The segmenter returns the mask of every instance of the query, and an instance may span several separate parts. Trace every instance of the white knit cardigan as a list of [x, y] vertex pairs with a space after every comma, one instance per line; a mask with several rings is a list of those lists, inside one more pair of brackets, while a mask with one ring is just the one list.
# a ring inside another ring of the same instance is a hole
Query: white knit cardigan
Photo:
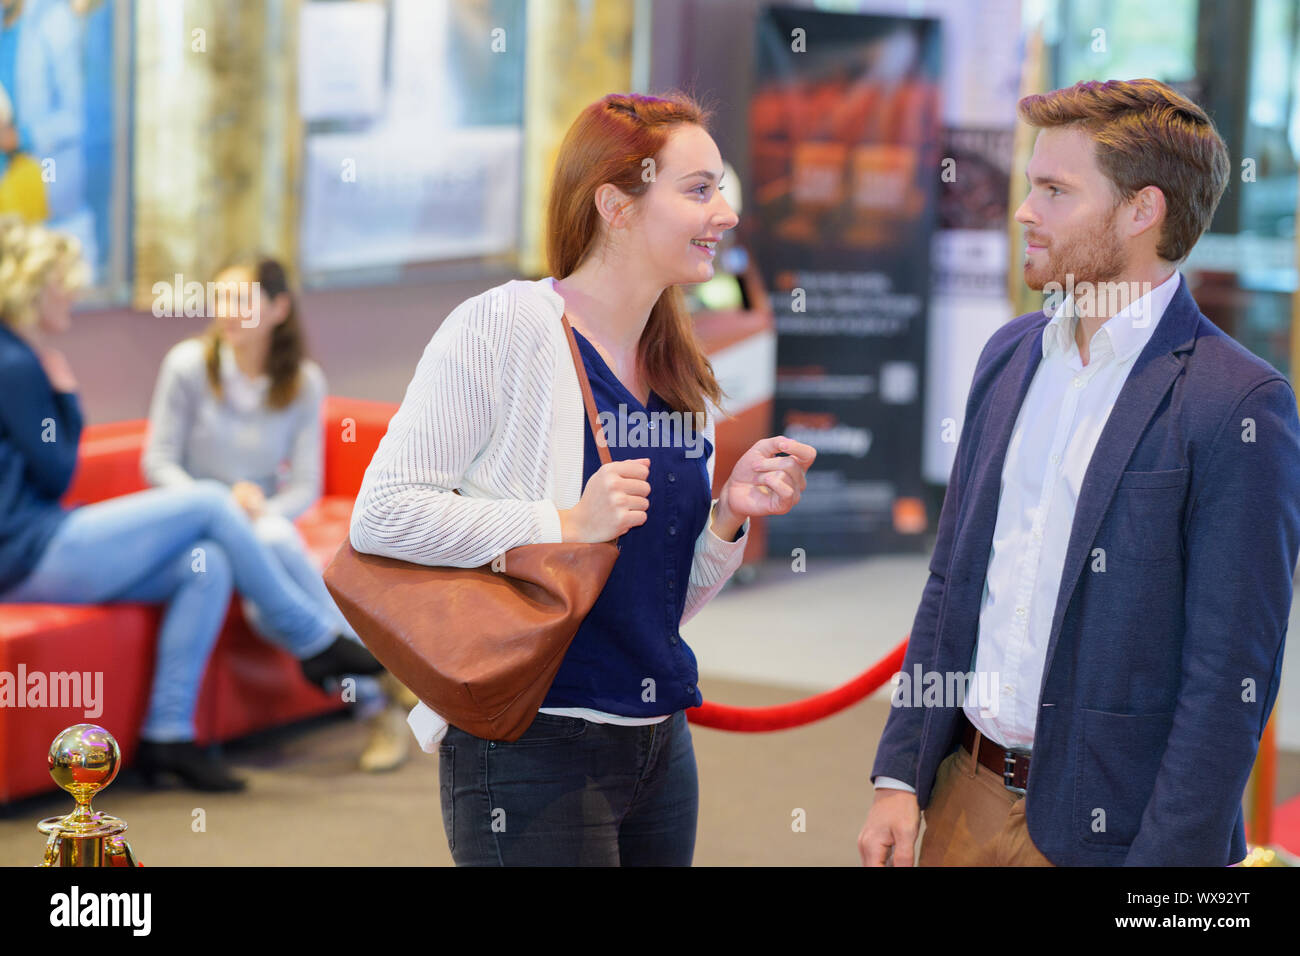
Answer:
[[[565, 302], [549, 276], [538, 281], [512, 280], [464, 301], [441, 324], [426, 347], [402, 401], [365, 472], [350, 521], [350, 542], [357, 551], [433, 566], [475, 567], [487, 564], [508, 549], [524, 544], [561, 541], [559, 510], [576, 506], [583, 490], [584, 430], [589, 428], [577, 374], [562, 321]], [[711, 530], [711, 516], [696, 541], [681, 623], [685, 624], [722, 586], [742, 561], [750, 523], [747, 517], [737, 541], [725, 541]], [[421, 703], [408, 719], [424, 750], [431, 753], [446, 731], [446, 722]], [[707, 421], [702, 434], [714, 445], [716, 406], [706, 400]], [[706, 459], [710, 484], [714, 473], [714, 454]]]

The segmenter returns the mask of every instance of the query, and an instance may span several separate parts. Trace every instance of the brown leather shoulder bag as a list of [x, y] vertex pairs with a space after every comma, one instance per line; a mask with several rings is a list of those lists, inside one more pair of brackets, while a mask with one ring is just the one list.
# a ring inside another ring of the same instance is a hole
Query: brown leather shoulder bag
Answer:
[[[491, 563], [477, 568], [436, 567], [357, 552], [346, 539], [324, 572], [324, 581], [341, 611], [369, 649], [392, 674], [449, 723], [478, 737], [510, 741], [518, 739], [533, 721], [579, 627], [600, 595], [619, 553], [618, 537], [601, 543], [536, 543], [511, 548]], [[567, 315], [562, 319], [581, 385], [587, 416], [603, 466], [611, 461], [598, 420], [589, 380]]]

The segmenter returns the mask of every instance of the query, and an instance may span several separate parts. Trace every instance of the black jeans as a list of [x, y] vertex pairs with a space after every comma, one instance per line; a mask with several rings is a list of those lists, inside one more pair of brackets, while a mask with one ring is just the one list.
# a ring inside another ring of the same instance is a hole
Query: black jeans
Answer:
[[538, 714], [524, 735], [514, 742], [485, 740], [451, 725], [440, 747], [441, 806], [447, 841], [456, 865], [610, 865], [691, 865], [698, 817], [698, 776], [689, 725], [683, 710], [657, 724], [634, 726], [594, 723], [578, 717]]

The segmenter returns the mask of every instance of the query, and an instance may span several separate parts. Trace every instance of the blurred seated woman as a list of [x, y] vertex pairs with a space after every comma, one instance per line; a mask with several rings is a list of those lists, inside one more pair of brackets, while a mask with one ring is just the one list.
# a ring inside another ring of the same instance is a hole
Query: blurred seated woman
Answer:
[[382, 668], [364, 648], [338, 631], [335, 621], [306, 596], [256, 534], [246, 514], [222, 483], [211, 481], [144, 491], [70, 509], [60, 504], [75, 470], [82, 420], [76, 381], [65, 357], [48, 340], [69, 329], [71, 299], [85, 272], [75, 241], [8, 216], [0, 220], [0, 380], [5, 384], [0, 409], [0, 603], [100, 604], [114, 602], [164, 603], [154, 674], [136, 765], [148, 783], [173, 774], [187, 785], [199, 790], [241, 790], [245, 782], [231, 774], [219, 757], [197, 746], [194, 713], [202, 677], [234, 592], [247, 596], [289, 641], [306, 677], [321, 686], [349, 674], [377, 673]]
[[[180, 487], [205, 478], [221, 482], [252, 523], [254, 532], [300, 589], [332, 621], [337, 632], [360, 641], [323, 584], [322, 569], [293, 523], [321, 497], [323, 482], [323, 409], [328, 387], [320, 366], [307, 356], [302, 321], [283, 266], [273, 259], [245, 254], [218, 273], [213, 286], [219, 290], [215, 320], [200, 336], [179, 341], [164, 358], [151, 405], [149, 435], [141, 462], [146, 481], [157, 487]], [[405, 689], [390, 679], [383, 688], [375, 677], [358, 677], [344, 698], [356, 702], [355, 715], [370, 722], [370, 739], [360, 765], [370, 771], [393, 770], [407, 758], [412, 737], [405, 723], [405, 710], [384, 696], [399, 697]], [[250, 628], [273, 643], [293, 650], [292, 636], [279, 632], [247, 596], [241, 606]]]

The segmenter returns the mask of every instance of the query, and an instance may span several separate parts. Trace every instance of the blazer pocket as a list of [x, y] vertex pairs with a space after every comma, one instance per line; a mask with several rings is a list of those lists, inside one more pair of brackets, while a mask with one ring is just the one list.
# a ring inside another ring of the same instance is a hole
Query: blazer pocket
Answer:
[[1126, 561], [1149, 565], [1169, 563], [1181, 559], [1182, 519], [1190, 468], [1155, 471], [1129, 471], [1122, 474], [1108, 511], [1109, 541], [1101, 544]]
[[1073, 828], [1079, 839], [1088, 844], [1127, 846], [1134, 840], [1153, 790], [1157, 772], [1166, 747], [1174, 712], [1138, 715], [1080, 709], [1081, 730], [1076, 758]]
[[1122, 474], [1117, 488], [1178, 488], [1186, 485], [1190, 475], [1190, 469], [1186, 468], [1152, 471], [1127, 471]]

